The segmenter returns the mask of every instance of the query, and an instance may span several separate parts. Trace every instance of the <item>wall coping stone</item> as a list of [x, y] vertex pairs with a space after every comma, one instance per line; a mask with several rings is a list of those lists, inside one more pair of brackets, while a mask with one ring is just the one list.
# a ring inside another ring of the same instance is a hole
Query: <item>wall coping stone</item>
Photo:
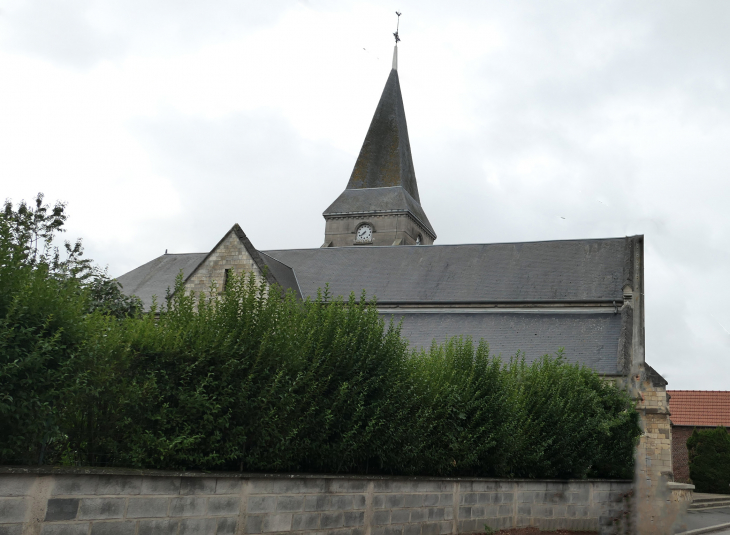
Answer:
[[[173, 471], [150, 469], [83, 467], [42, 466], [0, 466], [0, 474], [66, 475], [105, 475], [128, 476], [191, 477], [203, 477], [234, 478], [249, 479], [253, 478], [266, 479], [345, 479], [419, 481], [456, 481], [520, 482], [583, 483], [633, 483], [633, 480], [617, 479], [544, 479], [467, 477], [405, 476], [378, 475], [336, 474], [286, 473], [272, 473], [185, 471]], [[670, 487], [673, 488], [694, 488], [693, 484], [683, 487]], [[684, 485], [679, 483], [668, 483], [672, 485]]]
[[695, 486], [691, 484], [682, 483], [676, 482], [669, 482], [668, 481], [667, 486], [670, 490], [694, 490]]

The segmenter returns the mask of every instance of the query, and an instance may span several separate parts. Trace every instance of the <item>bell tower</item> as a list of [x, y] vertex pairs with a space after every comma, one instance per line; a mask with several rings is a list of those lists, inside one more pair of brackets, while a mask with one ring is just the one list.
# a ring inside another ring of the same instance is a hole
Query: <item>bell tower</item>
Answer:
[[346, 189], [323, 213], [326, 222], [324, 247], [334, 247], [358, 245], [376, 245], [380, 246], [433, 244], [436, 235], [421, 206], [411, 152], [397, 66], [397, 43], [399, 39], [396, 32], [396, 46], [394, 50], [392, 67]]

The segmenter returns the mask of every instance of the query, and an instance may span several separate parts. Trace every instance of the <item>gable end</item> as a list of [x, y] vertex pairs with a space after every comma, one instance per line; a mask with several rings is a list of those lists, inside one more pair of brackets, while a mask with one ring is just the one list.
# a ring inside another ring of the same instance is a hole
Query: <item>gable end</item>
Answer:
[[253, 273], [258, 282], [265, 282], [270, 285], [278, 282], [239, 225], [235, 224], [214, 247], [189, 276], [184, 281], [187, 292], [191, 290], [197, 293], [209, 291], [212, 281], [216, 284], [218, 291], [222, 292], [225, 284], [226, 270], [232, 270], [236, 275]]

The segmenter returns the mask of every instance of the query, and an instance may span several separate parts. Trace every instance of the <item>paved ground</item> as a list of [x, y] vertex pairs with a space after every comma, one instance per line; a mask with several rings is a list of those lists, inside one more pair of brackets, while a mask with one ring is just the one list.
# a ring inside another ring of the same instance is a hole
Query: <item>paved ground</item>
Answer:
[[716, 498], [730, 499], [730, 495], [726, 494], [718, 494], [700, 493], [694, 492], [693, 494], [693, 498], [694, 500], [705, 499], [718, 499]]
[[[686, 519], [687, 530], [691, 530], [720, 524], [730, 523], [730, 507], [723, 507], [723, 508], [695, 511], [691, 511], [687, 514]], [[730, 529], [715, 533], [730, 535]]]

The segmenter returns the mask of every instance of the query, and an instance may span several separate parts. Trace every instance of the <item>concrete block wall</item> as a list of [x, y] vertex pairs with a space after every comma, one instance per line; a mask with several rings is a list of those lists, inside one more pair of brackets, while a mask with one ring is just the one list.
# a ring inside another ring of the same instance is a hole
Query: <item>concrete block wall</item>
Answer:
[[64, 469], [48, 470], [3, 468], [0, 472], [0, 535], [53, 535], [256, 534], [407, 535], [435, 535], [483, 531], [485, 524], [495, 529], [522, 526], [535, 526], [546, 529], [598, 530], [608, 533], [627, 512], [632, 481], [567, 481], [310, 476], [292, 475], [202, 474], [137, 471], [123, 471]]

